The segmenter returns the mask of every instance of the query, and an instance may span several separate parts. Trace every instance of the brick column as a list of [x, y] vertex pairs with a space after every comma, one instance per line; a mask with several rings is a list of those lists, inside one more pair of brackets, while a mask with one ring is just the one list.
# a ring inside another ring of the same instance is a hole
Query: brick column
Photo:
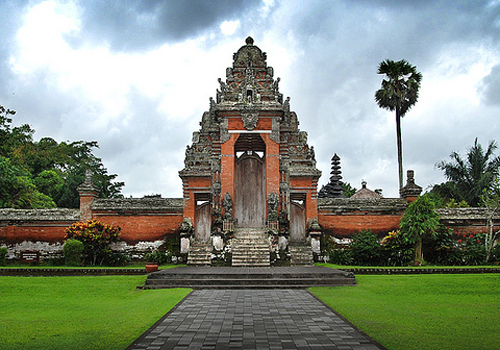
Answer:
[[80, 196], [80, 221], [87, 221], [92, 219], [92, 204], [94, 200], [99, 194], [99, 190], [94, 184], [92, 180], [92, 171], [87, 169], [85, 177], [85, 181], [76, 188]]

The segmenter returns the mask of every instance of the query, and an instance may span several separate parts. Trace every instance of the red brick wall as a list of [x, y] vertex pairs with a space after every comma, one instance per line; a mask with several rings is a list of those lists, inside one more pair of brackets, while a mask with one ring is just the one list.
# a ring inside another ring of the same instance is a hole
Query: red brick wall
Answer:
[[163, 213], [143, 215], [139, 214], [135, 215], [119, 215], [115, 213], [99, 213], [93, 212], [93, 218], [105, 223], [121, 227], [121, 239], [129, 244], [135, 244], [140, 241], [151, 241], [163, 239], [165, 235], [173, 235], [177, 234], [181, 223], [183, 219], [183, 215], [181, 212], [177, 213]]
[[73, 222], [30, 222], [16, 225], [12, 225], [0, 227], [0, 242], [8, 243], [11, 244], [20, 243], [24, 241], [30, 241], [34, 242], [39, 241], [52, 243], [61, 242], [64, 240], [65, 234], [65, 229], [70, 226]]
[[397, 230], [399, 227], [399, 222], [402, 216], [403, 215], [380, 215], [359, 213], [356, 215], [337, 215], [329, 213], [320, 212], [318, 219], [319, 223], [322, 227], [325, 233], [340, 237], [350, 236], [364, 229], [370, 229], [373, 233], [381, 235], [393, 230]]

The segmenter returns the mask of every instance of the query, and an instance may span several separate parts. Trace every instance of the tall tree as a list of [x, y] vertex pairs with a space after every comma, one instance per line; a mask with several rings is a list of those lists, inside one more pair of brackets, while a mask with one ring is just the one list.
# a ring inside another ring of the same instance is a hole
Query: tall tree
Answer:
[[401, 119], [407, 112], [418, 100], [418, 94], [422, 78], [422, 74], [415, 67], [405, 60], [396, 61], [390, 60], [383, 60], [378, 67], [378, 74], [386, 74], [381, 84], [381, 88], [375, 92], [375, 99], [380, 108], [387, 109], [396, 113], [396, 121], [397, 141], [398, 159], [399, 181], [399, 190], [403, 187], [402, 143], [401, 130]]
[[464, 200], [471, 206], [479, 206], [481, 203], [481, 196], [484, 191], [491, 190], [495, 180], [500, 175], [500, 156], [495, 156], [495, 152], [498, 147], [495, 141], [491, 141], [486, 150], [478, 142], [476, 137], [473, 147], [469, 148], [466, 158], [464, 160], [457, 151], [450, 154], [451, 162], [443, 161], [437, 164], [438, 168], [444, 171], [445, 177], [454, 184], [456, 196], [459, 196], [458, 200]]
[[435, 235], [439, 224], [439, 216], [435, 211], [434, 203], [425, 195], [420, 197], [409, 205], [400, 222], [400, 233], [404, 243], [415, 245], [415, 249], [414, 264], [421, 264], [423, 260], [422, 241], [424, 236]]

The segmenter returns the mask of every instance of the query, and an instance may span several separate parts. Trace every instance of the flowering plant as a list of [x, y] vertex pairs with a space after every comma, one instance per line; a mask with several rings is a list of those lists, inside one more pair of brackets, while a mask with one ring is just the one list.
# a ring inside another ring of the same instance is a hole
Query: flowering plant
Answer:
[[102, 264], [109, 251], [109, 246], [111, 243], [119, 241], [119, 237], [121, 228], [117, 226], [109, 225], [103, 223], [97, 220], [90, 220], [86, 222], [76, 222], [66, 229], [66, 239], [74, 239], [82, 242], [84, 246], [83, 254], [84, 256], [84, 262], [92, 264], [90, 265]]

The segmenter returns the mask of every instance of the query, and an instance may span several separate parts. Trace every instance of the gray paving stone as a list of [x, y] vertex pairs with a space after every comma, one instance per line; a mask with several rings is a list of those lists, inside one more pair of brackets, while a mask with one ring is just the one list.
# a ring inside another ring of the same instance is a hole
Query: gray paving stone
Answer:
[[379, 350], [384, 348], [358, 331], [351, 325], [338, 316], [330, 309], [305, 290], [295, 289], [247, 289], [238, 290], [195, 290], [170, 313], [128, 347], [127, 350], [188, 349], [281, 349], [314, 349]]

